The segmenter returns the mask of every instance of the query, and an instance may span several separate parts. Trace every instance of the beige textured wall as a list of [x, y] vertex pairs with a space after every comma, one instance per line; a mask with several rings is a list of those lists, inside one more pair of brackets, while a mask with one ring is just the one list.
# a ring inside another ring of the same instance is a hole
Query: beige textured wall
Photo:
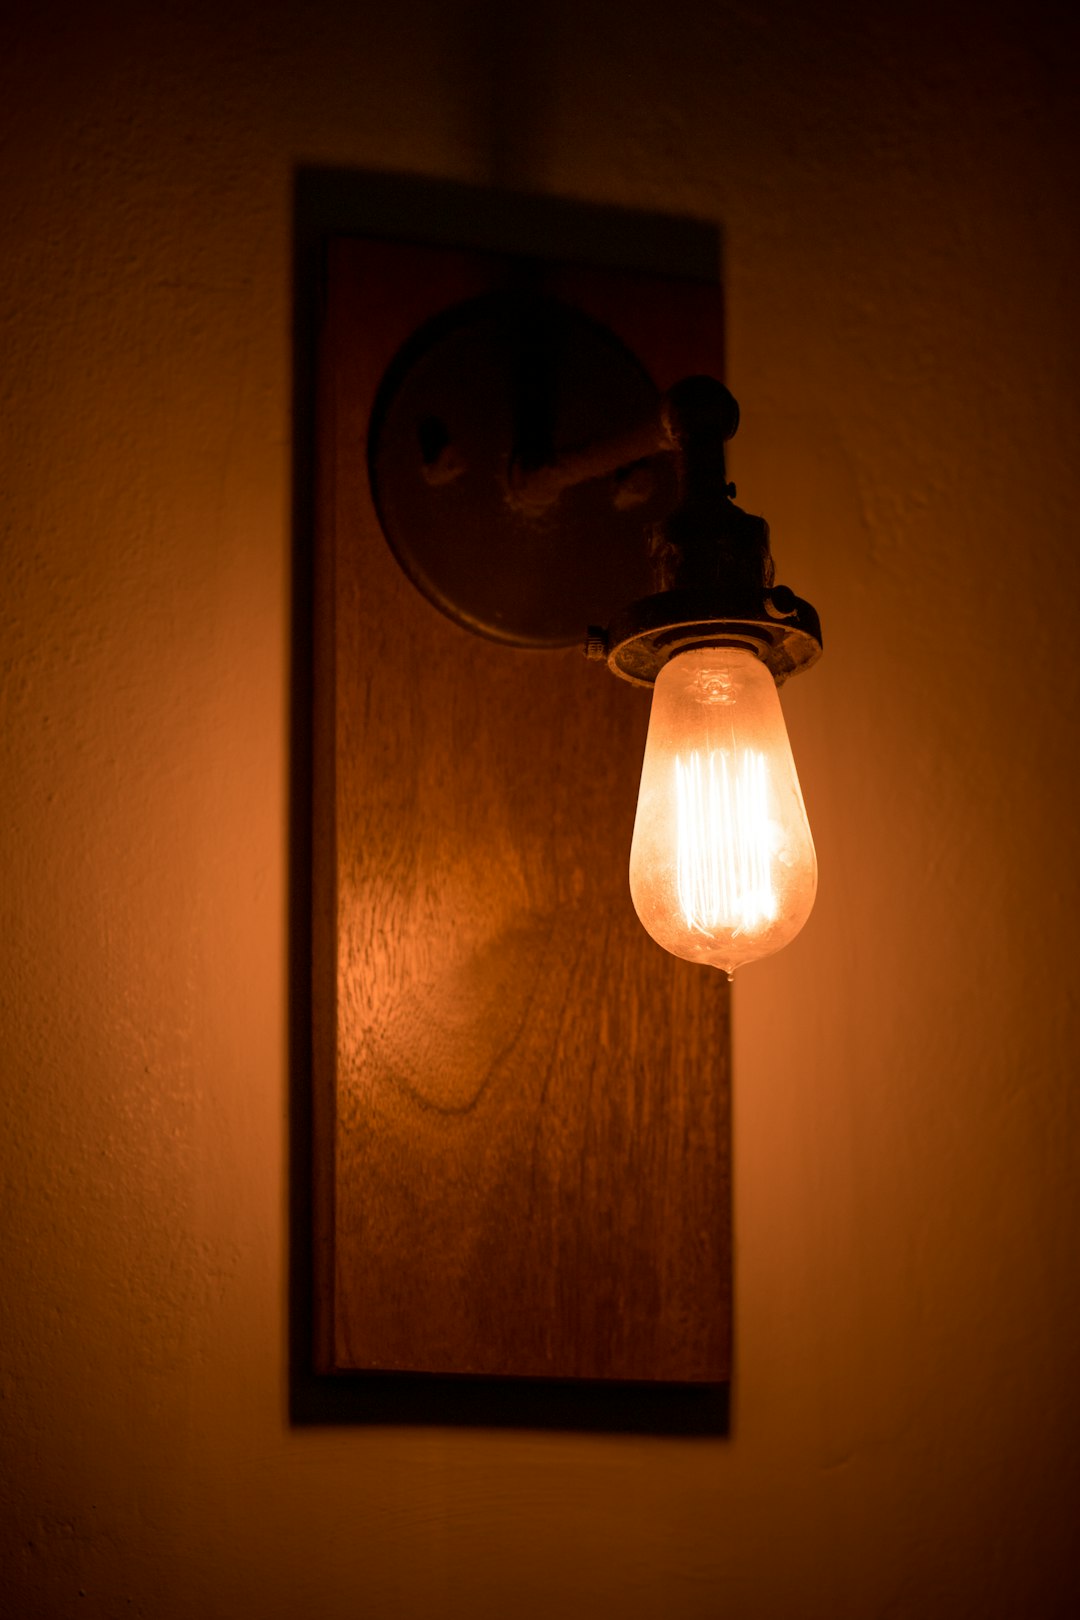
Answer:
[[[2, 437], [0, 1167], [5, 1245], [0, 1293], [3, 1587], [13, 1616], [566, 1616], [691, 1617], [1040, 1616], [1077, 1613], [1078, 1423], [1076, 906], [1077, 508], [1075, 42], [1049, 3], [973, 9], [716, 2], [669, 7], [558, 0], [520, 20], [488, 3], [257, 7], [99, 6], [93, 27], [54, 5], [9, 25], [0, 49], [3, 168]], [[798, 944], [736, 985], [737, 1377], [729, 1441], [428, 1430], [291, 1430], [285, 1418], [286, 858], [290, 436], [290, 192], [299, 160], [498, 183], [714, 220], [726, 231], [732, 383], [744, 406], [735, 467], [744, 500], [768, 512], [782, 575], [822, 609], [828, 657], [786, 700], [823, 869], [818, 909]]]

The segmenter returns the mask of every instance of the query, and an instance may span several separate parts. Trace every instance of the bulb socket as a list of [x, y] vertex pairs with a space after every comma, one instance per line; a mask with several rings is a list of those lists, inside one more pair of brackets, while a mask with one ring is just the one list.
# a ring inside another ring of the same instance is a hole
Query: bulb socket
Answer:
[[816, 662], [822, 651], [821, 623], [813, 607], [782, 586], [747, 601], [733, 600], [729, 592], [704, 590], [661, 592], [633, 603], [613, 620], [607, 632], [605, 658], [610, 671], [636, 686], [651, 686], [664, 665], [680, 653], [705, 647], [736, 646], [755, 653], [771, 672], [777, 685]]

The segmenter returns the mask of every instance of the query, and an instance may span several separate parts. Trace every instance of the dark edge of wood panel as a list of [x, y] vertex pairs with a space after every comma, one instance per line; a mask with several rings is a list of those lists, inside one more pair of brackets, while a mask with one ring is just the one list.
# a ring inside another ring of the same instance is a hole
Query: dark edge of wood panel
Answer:
[[336, 441], [338, 371], [332, 255], [327, 255], [318, 319], [316, 401], [319, 452], [316, 468], [314, 587], [312, 819], [312, 1186], [314, 1351], [316, 1371], [331, 1374], [335, 1369], [336, 1178], [319, 1170], [334, 1163], [336, 1112], [337, 996], [336, 769], [335, 507], [336, 461], [324, 453], [325, 444]]

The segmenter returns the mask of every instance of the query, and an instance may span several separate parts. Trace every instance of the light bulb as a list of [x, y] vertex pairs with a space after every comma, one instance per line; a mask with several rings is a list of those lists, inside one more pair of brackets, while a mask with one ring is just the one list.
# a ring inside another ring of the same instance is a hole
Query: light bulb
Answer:
[[750, 650], [722, 645], [685, 651], [667, 662], [656, 677], [630, 860], [630, 892], [641, 923], [656, 942], [678, 957], [719, 967], [728, 973], [783, 947], [799, 932], [813, 907], [817, 878], [816, 856], [774, 679], [766, 665]]

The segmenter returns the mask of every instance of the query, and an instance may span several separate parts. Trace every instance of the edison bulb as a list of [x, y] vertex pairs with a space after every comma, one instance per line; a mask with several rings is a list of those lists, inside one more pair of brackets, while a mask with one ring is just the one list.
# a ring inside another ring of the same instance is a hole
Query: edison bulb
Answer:
[[656, 942], [680, 958], [716, 966], [727, 973], [782, 948], [800, 931], [813, 906], [817, 881], [816, 856], [774, 679], [766, 665], [749, 650], [720, 646], [682, 652], [663, 666], [656, 680], [630, 858], [630, 891], [640, 921]]

